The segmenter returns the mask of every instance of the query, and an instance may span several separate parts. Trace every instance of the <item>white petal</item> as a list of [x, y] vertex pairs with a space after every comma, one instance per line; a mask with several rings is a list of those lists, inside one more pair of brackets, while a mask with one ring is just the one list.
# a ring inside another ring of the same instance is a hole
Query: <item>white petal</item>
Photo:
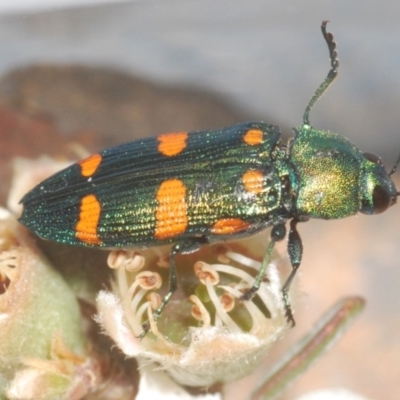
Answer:
[[111, 337], [125, 354], [132, 357], [135, 357], [143, 352], [143, 347], [139, 339], [135, 337], [131, 331], [127, 326], [125, 321], [123, 309], [118, 298], [112, 293], [104, 291], [100, 291], [96, 299], [97, 305], [98, 313], [95, 319], [103, 328], [107, 334]]
[[157, 370], [155, 370], [156, 366], [155, 364], [147, 364], [140, 367], [139, 371], [141, 376], [139, 390], [136, 400], [161, 399], [166, 400], [221, 400], [222, 398], [220, 394], [206, 394], [198, 396], [193, 396], [191, 395], [179, 385], [170, 378], [167, 373]]

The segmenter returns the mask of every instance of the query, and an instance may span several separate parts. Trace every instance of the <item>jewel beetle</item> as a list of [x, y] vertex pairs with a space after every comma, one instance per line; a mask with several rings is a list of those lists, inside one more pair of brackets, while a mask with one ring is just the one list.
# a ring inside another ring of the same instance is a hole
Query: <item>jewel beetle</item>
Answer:
[[[293, 268], [282, 289], [288, 321], [294, 325], [288, 294], [290, 285], [301, 262], [303, 248], [297, 225], [312, 218], [327, 219], [343, 218], [357, 213], [378, 214], [395, 204], [399, 194], [390, 176], [395, 172], [400, 161], [400, 156], [392, 170], [388, 174], [378, 156], [362, 152], [346, 138], [335, 133], [314, 129], [309, 122], [310, 109], [336, 78], [339, 64], [333, 35], [326, 30], [327, 21], [323, 21], [321, 29], [329, 50], [331, 69], [309, 102], [304, 113], [302, 125], [294, 130], [295, 135], [286, 143], [281, 142], [280, 127], [262, 122], [247, 122], [215, 130], [169, 133], [120, 145], [93, 155], [57, 173], [38, 185], [22, 198], [23, 210], [20, 222], [41, 237], [72, 245], [108, 248], [153, 246], [171, 243], [169, 280], [169, 291], [154, 314], [156, 320], [177, 287], [175, 254], [194, 252], [205, 244], [248, 236], [271, 226], [271, 240], [253, 286], [242, 296], [242, 300], [248, 300], [255, 294], [263, 278], [276, 242], [288, 236], [288, 255]], [[290, 227], [287, 236], [285, 224], [289, 219]]]

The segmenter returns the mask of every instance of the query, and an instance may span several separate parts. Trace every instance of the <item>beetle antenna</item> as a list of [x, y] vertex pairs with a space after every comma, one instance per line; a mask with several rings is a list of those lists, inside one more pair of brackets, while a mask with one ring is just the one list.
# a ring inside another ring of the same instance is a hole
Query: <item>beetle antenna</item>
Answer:
[[329, 21], [323, 21], [321, 27], [322, 33], [325, 40], [327, 44], [330, 56], [331, 68], [327, 76], [315, 92], [309, 102], [304, 113], [303, 120], [303, 125], [307, 125], [310, 126], [309, 119], [309, 115], [312, 108], [317, 101], [328, 88], [335, 79], [338, 73], [339, 61], [337, 57], [336, 44], [332, 33], [326, 31], [326, 26]]
[[[397, 159], [397, 160], [395, 164], [392, 169], [388, 175], [390, 176], [395, 173], [400, 163], [400, 152]], [[400, 191], [399, 193], [396, 195], [399, 195]]]

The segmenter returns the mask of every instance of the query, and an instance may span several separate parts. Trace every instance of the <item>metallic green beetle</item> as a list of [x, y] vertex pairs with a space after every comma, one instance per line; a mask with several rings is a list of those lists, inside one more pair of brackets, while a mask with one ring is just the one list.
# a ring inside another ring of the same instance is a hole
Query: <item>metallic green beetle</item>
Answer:
[[290, 285], [301, 261], [302, 245], [296, 225], [311, 218], [334, 219], [346, 217], [360, 212], [368, 214], [380, 213], [395, 203], [399, 194], [390, 178], [400, 161], [400, 157], [392, 171], [387, 174], [379, 157], [363, 153], [345, 138], [337, 134], [312, 128], [309, 122], [309, 111], [337, 76], [338, 61], [332, 34], [326, 31], [326, 22], [322, 22], [322, 32], [330, 52], [331, 68], [326, 78], [312, 97], [305, 111], [302, 125], [295, 130], [295, 136], [286, 144], [281, 143], [279, 127], [261, 122], [248, 122], [212, 131], [174, 133], [136, 141], [105, 150], [75, 164], [47, 179], [22, 198], [24, 209], [20, 221], [41, 237], [69, 244], [106, 248], [152, 246], [169, 243], [173, 244], [170, 256], [170, 288], [161, 305], [153, 315], [157, 319], [177, 287], [175, 254], [193, 252], [205, 244], [247, 236], [272, 226], [271, 240], [253, 286], [241, 299], [248, 300], [256, 293], [265, 274], [275, 243], [286, 236], [285, 222], [290, 220], [288, 239], [288, 255], [293, 269], [282, 289], [288, 320], [294, 325], [288, 294]]

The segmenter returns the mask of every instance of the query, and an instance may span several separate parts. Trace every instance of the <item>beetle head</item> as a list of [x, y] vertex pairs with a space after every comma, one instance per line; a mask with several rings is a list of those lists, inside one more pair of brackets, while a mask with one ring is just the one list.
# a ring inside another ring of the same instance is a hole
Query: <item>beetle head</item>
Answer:
[[390, 176], [395, 172], [400, 161], [400, 156], [390, 173], [387, 173], [380, 158], [373, 154], [368, 153], [364, 153], [365, 160], [365, 171], [363, 179], [362, 196], [360, 208], [360, 212], [367, 214], [378, 214], [383, 212], [396, 203], [397, 197], [399, 194]]

